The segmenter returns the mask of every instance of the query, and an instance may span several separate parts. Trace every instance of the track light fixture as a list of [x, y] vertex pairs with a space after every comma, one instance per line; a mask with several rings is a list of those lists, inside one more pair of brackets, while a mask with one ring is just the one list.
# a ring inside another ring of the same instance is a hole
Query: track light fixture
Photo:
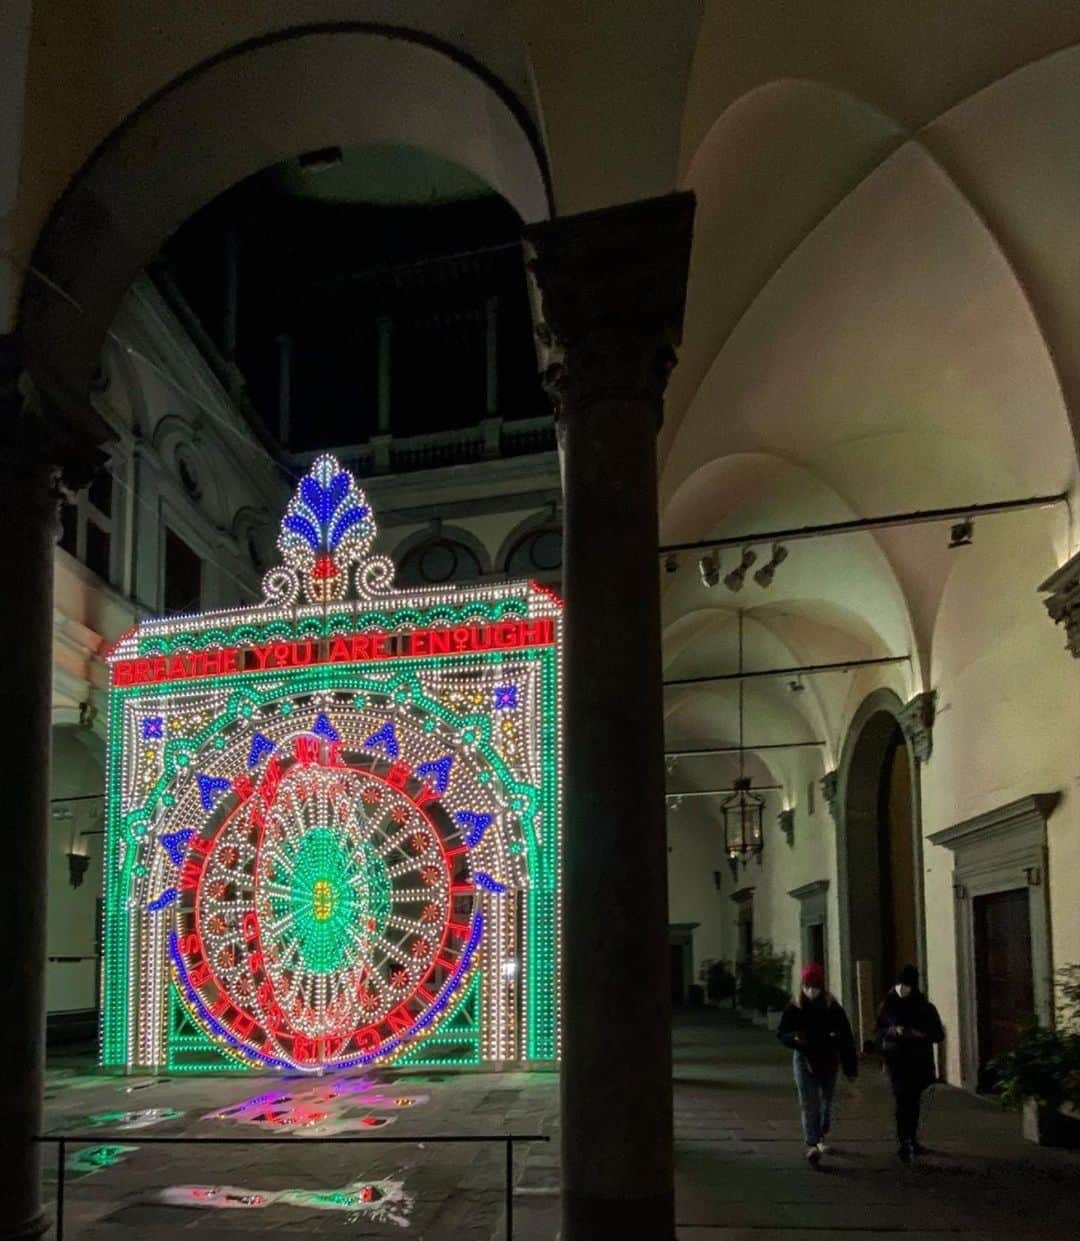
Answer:
[[679, 568], [679, 561], [677, 556], [673, 552], [665, 557], [664, 566], [666, 573], [673, 574], [677, 572]]
[[786, 547], [781, 544], [774, 544], [771, 559], [753, 574], [754, 579], [760, 587], [765, 588], [771, 584], [777, 567], [787, 558], [788, 554]]
[[729, 590], [736, 593], [744, 586], [746, 574], [758, 558], [751, 547], [743, 548], [740, 564], [725, 576], [724, 581]]
[[702, 556], [698, 563], [699, 571], [703, 585], [709, 588], [716, 586], [720, 579], [720, 556], [718, 552], [712, 551]]
[[951, 549], [971, 545], [973, 541], [973, 532], [974, 524], [972, 519], [967, 518], [961, 522], [955, 524], [951, 527], [948, 547]]

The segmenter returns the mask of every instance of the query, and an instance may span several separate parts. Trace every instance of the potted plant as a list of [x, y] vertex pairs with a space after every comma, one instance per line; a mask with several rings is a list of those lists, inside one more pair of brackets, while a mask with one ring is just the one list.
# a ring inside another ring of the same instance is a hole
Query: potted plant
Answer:
[[750, 959], [740, 965], [738, 985], [738, 1002], [741, 1009], [750, 1011], [756, 1023], [776, 1028], [780, 1015], [790, 998], [791, 973], [794, 959], [792, 952], [776, 952], [771, 940], [754, 940]]
[[726, 961], [716, 960], [709, 963], [706, 978], [706, 988], [708, 1001], [713, 1004], [719, 1004], [729, 1000], [734, 1007], [736, 994], [736, 978]]
[[1054, 1027], [1042, 1026], [1033, 1018], [1016, 1047], [992, 1060], [987, 1068], [993, 1073], [1003, 1105], [1022, 1111], [1022, 1130], [1025, 1138], [1044, 1145], [1063, 1146], [1080, 1146], [1080, 965], [1071, 965], [1058, 972], [1058, 1020]]

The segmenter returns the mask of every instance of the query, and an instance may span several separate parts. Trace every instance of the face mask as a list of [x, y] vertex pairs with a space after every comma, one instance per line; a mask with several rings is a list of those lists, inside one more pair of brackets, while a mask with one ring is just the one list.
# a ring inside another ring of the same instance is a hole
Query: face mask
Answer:
[[821, 994], [821, 988], [808, 986], [803, 988], [803, 992], [806, 998], [810, 1000], [816, 1000]]
[[906, 998], [912, 993], [912, 986], [905, 984], [898, 984], [896, 989], [898, 995], [902, 998]]

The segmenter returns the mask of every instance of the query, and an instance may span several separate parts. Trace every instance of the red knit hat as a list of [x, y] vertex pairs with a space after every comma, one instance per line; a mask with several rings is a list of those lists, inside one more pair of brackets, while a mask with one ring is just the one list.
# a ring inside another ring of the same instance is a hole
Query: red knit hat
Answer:
[[803, 967], [801, 974], [801, 981], [803, 986], [816, 987], [820, 988], [824, 986], [825, 976], [824, 966], [816, 962], [810, 962]]

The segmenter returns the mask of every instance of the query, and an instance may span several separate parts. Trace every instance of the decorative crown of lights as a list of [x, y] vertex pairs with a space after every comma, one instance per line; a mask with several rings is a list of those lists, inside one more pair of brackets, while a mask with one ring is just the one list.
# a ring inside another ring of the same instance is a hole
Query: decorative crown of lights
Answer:
[[342, 469], [334, 455], [322, 454], [314, 462], [308, 474], [302, 478], [282, 520], [277, 544], [285, 563], [268, 571], [263, 580], [264, 599], [290, 607], [301, 600], [311, 603], [324, 603], [351, 598], [367, 599], [387, 594], [392, 588], [395, 567], [388, 557], [369, 555], [378, 530], [365, 496], [350, 473]]

